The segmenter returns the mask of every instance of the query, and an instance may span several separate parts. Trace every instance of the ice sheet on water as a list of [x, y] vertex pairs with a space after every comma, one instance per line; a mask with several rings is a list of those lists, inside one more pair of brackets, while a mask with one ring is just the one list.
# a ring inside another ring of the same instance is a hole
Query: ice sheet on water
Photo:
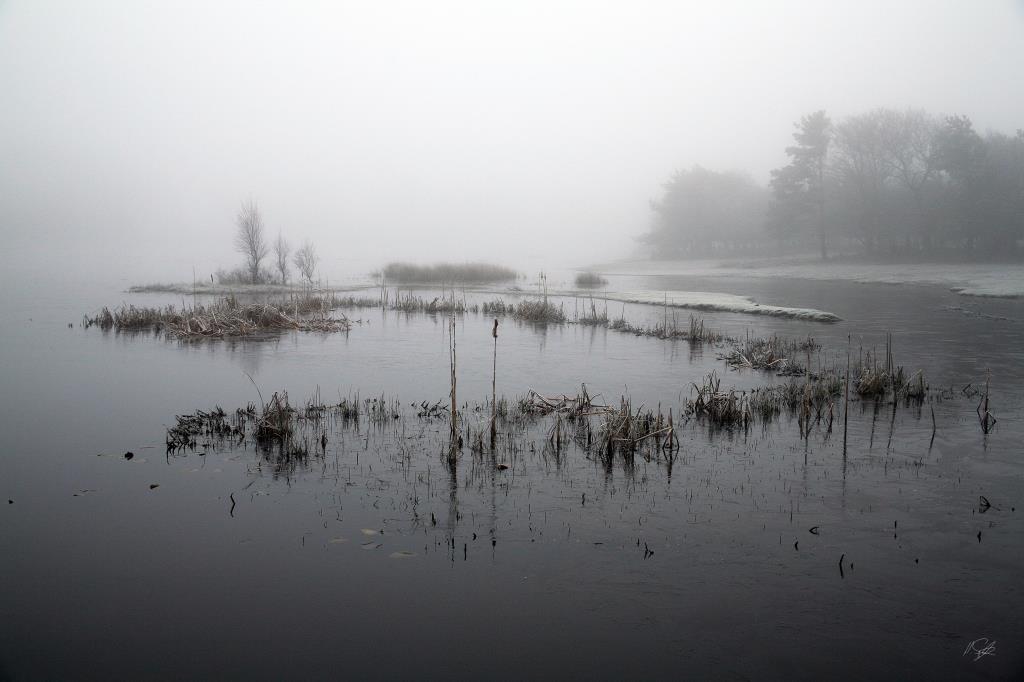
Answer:
[[834, 322], [840, 319], [836, 314], [815, 309], [778, 306], [758, 303], [753, 298], [725, 293], [690, 291], [633, 291], [617, 292], [601, 292], [601, 297], [620, 302], [659, 305], [705, 311], [763, 315], [826, 322]]

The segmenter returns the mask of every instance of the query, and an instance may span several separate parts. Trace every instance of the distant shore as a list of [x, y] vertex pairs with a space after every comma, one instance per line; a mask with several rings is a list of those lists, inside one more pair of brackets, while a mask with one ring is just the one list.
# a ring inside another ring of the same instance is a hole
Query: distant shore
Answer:
[[712, 279], [726, 277], [753, 277], [848, 281], [863, 283], [928, 285], [943, 287], [963, 296], [998, 298], [1024, 298], [1024, 263], [965, 263], [883, 262], [849, 258], [824, 261], [812, 256], [761, 258], [713, 258], [690, 260], [646, 260], [636, 259], [592, 265], [592, 269], [607, 275], [688, 276]]

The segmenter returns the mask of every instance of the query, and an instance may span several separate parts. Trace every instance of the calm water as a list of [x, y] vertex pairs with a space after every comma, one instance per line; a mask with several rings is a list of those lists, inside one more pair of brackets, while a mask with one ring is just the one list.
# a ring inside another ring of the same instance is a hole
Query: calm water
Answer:
[[[571, 447], [558, 458], [545, 449], [547, 423], [538, 424], [503, 454], [511, 469], [499, 472], [465, 452], [453, 480], [441, 462], [439, 424], [418, 420], [413, 409], [387, 429], [331, 430], [327, 452], [304, 467], [277, 470], [256, 451], [224, 449], [167, 457], [162, 442], [175, 415], [220, 405], [229, 410], [258, 399], [248, 373], [265, 394], [282, 389], [301, 402], [318, 387], [326, 400], [349, 395], [399, 397], [405, 406], [448, 394], [446, 321], [421, 315], [358, 311], [363, 321], [347, 335], [287, 334], [259, 341], [184, 344], [149, 335], [122, 335], [80, 328], [81, 314], [125, 299], [138, 304], [180, 303], [180, 297], [123, 295], [116, 286], [49, 286], [3, 300], [0, 493], [0, 550], [0, 679], [85, 679], [521, 677], [784, 679], [850, 678], [1013, 679], [1024, 673], [1023, 522], [1024, 301], [964, 298], [936, 288], [752, 279], [704, 282], [678, 277], [622, 277], [611, 287], [726, 291], [778, 305], [820, 308], [844, 318], [832, 325], [729, 314], [701, 314], [708, 325], [724, 332], [813, 336], [823, 344], [822, 360], [845, 359], [848, 334], [855, 354], [894, 334], [896, 361], [955, 391], [990, 374], [997, 430], [983, 438], [975, 413], [976, 401], [959, 398], [934, 402], [938, 431], [932, 448], [930, 410], [855, 404], [851, 410], [849, 454], [843, 459], [840, 440], [815, 433], [805, 446], [789, 419], [751, 433], [710, 435], [696, 423], [682, 429], [683, 451], [671, 470], [657, 460], [608, 470]], [[506, 395], [575, 392], [581, 382], [610, 401], [627, 392], [637, 404], [678, 406], [701, 375], [716, 369], [726, 385], [755, 386], [771, 378], [728, 371], [713, 350], [572, 325], [539, 329], [507, 320], [499, 338], [498, 391]], [[480, 402], [490, 393], [490, 318], [468, 314], [458, 326], [460, 398]], [[653, 324], [666, 313], [658, 307], [608, 305], [634, 323]], [[981, 636], [996, 641], [995, 654], [976, 661], [963, 650]], [[980, 515], [979, 494], [994, 506]]]

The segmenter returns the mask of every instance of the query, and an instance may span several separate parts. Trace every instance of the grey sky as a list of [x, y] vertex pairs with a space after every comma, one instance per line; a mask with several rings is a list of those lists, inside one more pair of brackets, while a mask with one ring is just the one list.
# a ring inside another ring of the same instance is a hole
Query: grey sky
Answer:
[[329, 272], [390, 259], [487, 258], [508, 263], [603, 259], [623, 255], [649, 223], [649, 203], [673, 169], [698, 163], [717, 169], [746, 169], [761, 183], [782, 160], [794, 119], [818, 107], [837, 117], [878, 106], [923, 107], [937, 113], [967, 113], [981, 130], [1024, 128], [1024, 4], [1007, 0], [885, 2], [523, 3], [451, 2], [0, 2], [0, 220], [10, 261], [35, 263], [41, 248], [58, 248], [58, 264], [115, 252], [135, 279], [189, 279], [193, 263], [203, 272], [238, 260], [231, 250], [232, 219], [242, 199], [257, 199], [269, 227], [296, 242], [308, 237], [318, 244]]

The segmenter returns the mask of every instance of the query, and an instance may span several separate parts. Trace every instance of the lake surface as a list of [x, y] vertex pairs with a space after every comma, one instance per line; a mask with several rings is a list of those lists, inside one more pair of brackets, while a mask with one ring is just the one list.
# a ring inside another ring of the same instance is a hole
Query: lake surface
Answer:
[[[610, 277], [609, 290], [710, 291], [752, 296], [764, 304], [826, 310], [843, 319], [833, 324], [730, 313], [697, 313], [708, 326], [732, 335], [813, 336], [823, 347], [812, 363], [845, 363], [848, 335], [853, 354], [882, 346], [891, 331], [897, 364], [924, 370], [933, 394], [921, 407], [852, 402], [847, 456], [840, 438], [817, 429], [804, 442], [792, 417], [744, 432], [713, 432], [693, 421], [680, 428], [681, 452], [671, 467], [655, 458], [607, 468], [573, 444], [552, 453], [543, 419], [506, 438], [496, 456], [508, 469], [464, 449], [453, 476], [442, 460], [446, 422], [418, 418], [416, 405], [448, 395], [448, 343], [445, 318], [374, 310], [348, 311], [361, 321], [347, 334], [288, 333], [258, 340], [181, 343], [150, 334], [121, 334], [80, 327], [81, 315], [125, 300], [138, 305], [181, 303], [181, 296], [123, 294], [123, 286], [50, 283], [9, 295], [2, 302], [0, 423], [5, 440], [0, 470], [0, 679], [610, 678], [777, 679], [1016, 679], [1024, 673], [1024, 457], [1024, 300], [967, 298], [937, 287], [747, 277], [726, 279], [640, 274]], [[506, 396], [575, 394], [582, 383], [604, 402], [680, 408], [695, 381], [716, 370], [725, 386], [749, 388], [781, 379], [727, 368], [714, 349], [570, 324], [540, 328], [506, 319], [499, 328], [497, 392]], [[287, 467], [253, 448], [207, 447], [167, 455], [163, 441], [176, 416], [219, 405], [230, 411], [260, 399], [253, 381], [265, 397], [283, 389], [299, 405], [318, 389], [324, 399], [397, 397], [403, 415], [389, 425], [331, 423], [323, 453]], [[491, 393], [492, 317], [468, 313], [457, 324], [459, 401], [483, 402]], [[989, 377], [997, 427], [986, 437], [963, 387]], [[651, 326], [674, 311], [609, 301], [609, 314]], [[980, 637], [997, 642], [990, 656], [963, 655]], [[484, 424], [486, 414], [466, 411], [470, 424]], [[564, 300], [569, 317], [580, 301]], [[979, 495], [993, 504], [981, 514]]]

